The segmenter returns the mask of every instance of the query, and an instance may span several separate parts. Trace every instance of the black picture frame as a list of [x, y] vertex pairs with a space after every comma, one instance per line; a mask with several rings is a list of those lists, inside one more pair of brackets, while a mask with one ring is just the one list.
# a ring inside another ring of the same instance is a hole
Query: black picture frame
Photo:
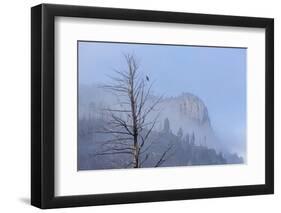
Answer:
[[[98, 7], [74, 6], [46, 4], [42, 4], [31, 8], [31, 204], [42, 209], [50, 208], [71, 207], [97, 205], [131, 203], [175, 200], [205, 198], [209, 198], [266, 194], [270, 194], [274, 193], [274, 20], [270, 18], [263, 18], [217, 15], [140, 10], [106, 8]], [[156, 191], [104, 194], [63, 196], [57, 197], [54, 195], [55, 183], [54, 157], [55, 110], [55, 88], [54, 81], [55, 75], [54, 52], [55, 48], [54, 39], [54, 21], [57, 16], [124, 20], [154, 22], [210, 25], [260, 28], [264, 28], [266, 33], [265, 64], [266, 99], [265, 158], [265, 184], [259, 185], [229, 186], [221, 187]]]

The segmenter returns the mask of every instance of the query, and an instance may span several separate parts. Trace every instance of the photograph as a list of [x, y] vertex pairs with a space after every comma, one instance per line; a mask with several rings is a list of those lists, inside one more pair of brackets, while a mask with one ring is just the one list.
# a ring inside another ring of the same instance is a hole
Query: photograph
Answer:
[[78, 111], [77, 126], [78, 130], [77, 137], [77, 171], [90, 170], [148, 168], [186, 166], [229, 166], [235, 164], [247, 164], [247, 112], [247, 47], [235, 47], [142, 43], [132, 43], [92, 41], [77, 40]]
[[[170, 7], [150, 9], [129, 7], [124, 5], [119, 7], [53, 4], [44, 3], [31, 7], [31, 65], [30, 69], [31, 107], [31, 146], [30, 175], [31, 179], [30, 204], [42, 209], [186, 200], [257, 195], [274, 194], [274, 18], [261, 17], [250, 9], [248, 15], [229, 11], [222, 15], [220, 11], [209, 11], [210, 5], [206, 5], [205, 13], [199, 13], [188, 9], [179, 11]], [[246, 211], [243, 204], [243, 208], [235, 211]], [[242, 2], [245, 7], [253, 7]], [[251, 202], [248, 209], [253, 209]]]

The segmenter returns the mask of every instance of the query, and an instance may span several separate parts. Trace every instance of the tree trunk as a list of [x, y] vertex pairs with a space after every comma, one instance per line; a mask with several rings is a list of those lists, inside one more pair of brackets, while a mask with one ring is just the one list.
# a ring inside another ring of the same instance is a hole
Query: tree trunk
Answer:
[[134, 164], [133, 163], [134, 167], [135, 168], [139, 168], [139, 150], [137, 136], [134, 136], [134, 156], [133, 154], [134, 160], [133, 158]]

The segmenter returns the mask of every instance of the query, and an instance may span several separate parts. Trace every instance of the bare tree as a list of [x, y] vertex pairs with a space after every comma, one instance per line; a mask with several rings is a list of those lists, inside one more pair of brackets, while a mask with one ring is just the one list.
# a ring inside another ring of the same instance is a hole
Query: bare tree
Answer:
[[[104, 142], [102, 152], [97, 153], [96, 155], [111, 155], [122, 154], [129, 155], [131, 160], [127, 163], [126, 167], [140, 168], [150, 156], [149, 150], [152, 146], [153, 140], [149, 139], [157, 121], [159, 114], [152, 118], [148, 118], [159, 103], [161, 101], [162, 97], [151, 99], [150, 100], [152, 84], [148, 76], [143, 77], [139, 71], [139, 66], [133, 54], [124, 55], [126, 63], [126, 69], [122, 70], [114, 70], [116, 75], [113, 78], [111, 75], [112, 84], [103, 86], [117, 97], [118, 96], [120, 100], [116, 108], [111, 108], [103, 109], [108, 113], [109, 125], [98, 133], [107, 133], [111, 135], [111, 139]], [[161, 155], [159, 160], [155, 163], [155, 167], [161, 166], [171, 155], [172, 146], [169, 146]]]

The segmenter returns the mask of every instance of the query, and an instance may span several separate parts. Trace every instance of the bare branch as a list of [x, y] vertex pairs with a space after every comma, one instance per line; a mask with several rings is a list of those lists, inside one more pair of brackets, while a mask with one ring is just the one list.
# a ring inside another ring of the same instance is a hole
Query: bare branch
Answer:
[[133, 165], [133, 162], [129, 162], [128, 164], [123, 167], [127, 168]]
[[121, 151], [123, 152], [120, 151], [118, 152], [111, 152], [97, 153], [93, 155], [96, 156], [101, 156], [108, 155], [123, 154], [127, 154], [131, 155], [133, 153], [128, 151], [127, 152], [125, 151]]
[[[153, 144], [154, 144], [155, 140], [151, 141], [153, 142], [149, 142], [151, 143], [144, 149], [140, 151], [140, 154], [143, 154], [150, 149]], [[144, 148], [143, 146], [142, 148]]]
[[95, 131], [95, 133], [103, 133], [118, 134], [130, 135], [132, 135], [127, 132], [118, 131], [112, 130], [108, 130], [106, 131]]
[[132, 112], [130, 110], [120, 109], [113, 109], [107, 108], [109, 109], [100, 109], [103, 110], [111, 112]]
[[160, 158], [155, 165], [155, 167], [158, 167], [162, 165], [165, 161], [169, 159], [172, 155], [171, 155], [168, 157], [166, 157], [168, 152], [173, 148], [173, 144], [169, 146], [166, 151], [164, 151]]
[[149, 154], [146, 154], [145, 158], [141, 161], [140, 166], [144, 166], [143, 165], [147, 160], [149, 158]]
[[113, 147], [111, 147], [105, 150], [103, 150], [103, 153], [106, 153], [110, 151], [133, 151], [133, 148], [129, 147], [119, 148]]

